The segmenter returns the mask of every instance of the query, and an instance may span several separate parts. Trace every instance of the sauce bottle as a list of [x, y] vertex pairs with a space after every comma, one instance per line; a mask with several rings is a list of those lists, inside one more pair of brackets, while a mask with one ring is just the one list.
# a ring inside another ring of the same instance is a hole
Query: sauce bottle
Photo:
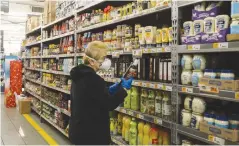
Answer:
[[125, 122], [125, 140], [128, 144], [129, 140], [129, 133], [131, 118], [129, 117], [128, 116]]
[[158, 130], [155, 125], [152, 125], [152, 128], [150, 130], [150, 136], [149, 145], [158, 145], [158, 137], [159, 133], [158, 135]]
[[148, 96], [148, 93], [146, 89], [142, 88], [141, 92], [140, 103], [140, 112], [143, 113], [147, 113], [147, 102], [148, 98], [147, 100]]
[[169, 93], [168, 92], [164, 92], [163, 94], [162, 105], [162, 115], [163, 119], [167, 120], [171, 120], [171, 115], [172, 111], [171, 107], [172, 109], [171, 105], [171, 101], [169, 95]]
[[143, 141], [143, 145], [149, 145], [150, 134], [150, 130], [151, 128], [150, 124], [146, 123], [144, 126], [144, 130]]
[[129, 131], [130, 133], [129, 140], [129, 144], [132, 145], [136, 145], [137, 143], [137, 137], [138, 133], [137, 128], [137, 121], [136, 123], [135, 118], [132, 118], [132, 121], [130, 123], [130, 127]]
[[143, 145], [143, 134], [144, 126], [144, 122], [140, 121], [138, 124], [138, 134], [137, 145]]
[[162, 100], [163, 96], [162, 98], [162, 92], [160, 91], [156, 91], [155, 104], [155, 115], [158, 117], [162, 117]]
[[153, 90], [149, 90], [149, 94], [148, 98], [147, 107], [148, 114], [153, 115], [155, 114], [155, 94]]
[[127, 96], [124, 100], [124, 108], [130, 109], [131, 103], [131, 90], [127, 90]]
[[132, 87], [131, 98], [131, 102], [130, 100], [131, 104], [131, 109], [136, 111], [139, 110], [139, 99], [138, 88], [136, 87]]

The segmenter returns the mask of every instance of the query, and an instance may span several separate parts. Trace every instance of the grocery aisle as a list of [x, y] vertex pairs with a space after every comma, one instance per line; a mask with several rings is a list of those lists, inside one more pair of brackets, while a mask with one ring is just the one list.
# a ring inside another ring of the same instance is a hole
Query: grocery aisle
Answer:
[[[28, 122], [16, 109], [17, 108], [6, 108], [4, 105], [4, 99], [2, 94], [1, 96], [1, 145], [48, 145], [48, 144], [44, 139]], [[37, 115], [33, 113], [30, 114], [30, 115], [40, 127], [44, 129], [59, 145], [69, 145], [70, 143], [68, 139], [60, 133], [53, 128], [53, 127], [46, 123], [40, 123], [39, 117], [37, 117]]]

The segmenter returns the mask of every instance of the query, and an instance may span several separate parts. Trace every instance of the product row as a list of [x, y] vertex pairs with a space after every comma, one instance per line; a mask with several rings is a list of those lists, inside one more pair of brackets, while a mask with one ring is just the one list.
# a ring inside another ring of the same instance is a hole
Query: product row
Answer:
[[30, 37], [29, 35], [26, 39], [25, 45], [26, 44], [27, 45], [32, 43], [37, 42], [41, 40], [41, 35], [33, 36], [32, 34]]
[[145, 114], [154, 115], [158, 117], [162, 118], [166, 120], [171, 120], [172, 109], [171, 100], [171, 93], [169, 92], [165, 92], [158, 90], [157, 91], [155, 90], [143, 88], [135, 87], [133, 85], [132, 89], [131, 89], [127, 91], [128, 95], [127, 96], [124, 100], [123, 107], [129, 109], [131, 109], [135, 111], [140, 111], [140, 112]]
[[26, 49], [25, 52], [24, 51], [22, 56], [30, 57], [35, 56], [40, 56], [41, 54], [40, 50], [41, 50], [39, 46], [33, 46], [35, 47], [30, 47], [30, 49]]
[[56, 4], [56, 9], [55, 11], [56, 15], [56, 19], [59, 19], [70, 15], [74, 13], [74, 11], [77, 7], [76, 6], [77, 0], [59, 0], [61, 1], [57, 1]]
[[41, 88], [39, 84], [37, 84], [30, 82], [26, 82], [25, 84], [25, 88], [31, 92], [39, 96], [41, 96]]
[[170, 145], [170, 134], [167, 129], [160, 128], [150, 123], [144, 122], [146, 121], [136, 120], [136, 119], [129, 116], [124, 115], [120, 113], [119, 112], [117, 116], [113, 113], [111, 113], [110, 124], [110, 131], [112, 135], [118, 135], [116, 134], [122, 135], [123, 140], [127, 143], [131, 145]]
[[86, 32], [83, 34], [78, 34], [77, 49], [86, 48], [89, 42], [98, 40], [99, 41], [104, 41], [107, 45], [110, 50], [124, 50], [124, 52], [132, 52], [133, 49], [138, 49], [141, 47], [162, 47], [169, 46], [173, 39], [172, 32], [172, 27], [167, 27], [166, 24], [163, 28], [159, 28], [155, 26], [146, 26], [144, 27], [140, 25], [142, 24], [136, 24], [133, 27], [129, 25], [124, 24], [122, 25], [117, 25], [116, 29], [110, 30], [106, 30], [103, 32], [94, 33], [90, 32]]
[[68, 91], [70, 91], [71, 86], [71, 82], [72, 82], [70, 78], [69, 77], [69, 76], [62, 75], [58, 75], [47, 73], [42, 73], [42, 76], [43, 84], [45, 84], [49, 86], [58, 88]]
[[42, 69], [47, 70], [59, 71], [63, 71], [65, 73], [69, 73], [74, 66], [74, 59], [72, 58], [62, 58], [58, 59], [43, 59], [42, 66], [43, 64]]
[[89, 26], [95, 24], [121, 18], [128, 15], [135, 14], [136, 14], [144, 10], [152, 8], [157, 6], [161, 6], [165, 3], [169, 3], [171, 1], [169, 0], [158, 0], [152, 1], [146, 0], [140, 1], [142, 0], [136, 0], [138, 1], [128, 3], [128, 4], [117, 7], [112, 7], [114, 6], [109, 5], [102, 10], [103, 9], [96, 9], [91, 11], [93, 12], [89, 13], [85, 13], [78, 15], [77, 28], [80, 29], [80, 28]]
[[28, 67], [37, 69], [41, 69], [41, 63], [40, 59], [27, 59], [29, 60], [25, 60], [24, 63], [24, 67]]
[[65, 37], [60, 39], [60, 42], [58, 43], [46, 45], [43, 46], [43, 56], [51, 55], [66, 54], [73, 53], [74, 51], [74, 38], [72, 34], [71, 36]]
[[26, 75], [24, 76], [30, 79], [32, 79], [38, 81], [40, 78], [40, 72], [36, 71], [26, 70], [24, 75]]

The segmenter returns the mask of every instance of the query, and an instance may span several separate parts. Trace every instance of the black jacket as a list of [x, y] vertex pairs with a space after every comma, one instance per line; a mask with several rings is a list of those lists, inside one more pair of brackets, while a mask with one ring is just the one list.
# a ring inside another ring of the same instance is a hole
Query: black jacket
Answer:
[[106, 82], [99, 76], [96, 73], [93, 69], [85, 65], [80, 65], [73, 68], [70, 73], [72, 81], [71, 90], [71, 115], [69, 129], [69, 136], [70, 140], [73, 144], [80, 145], [106, 145], [110, 144], [110, 139], [109, 116], [109, 112], [115, 109], [119, 104], [123, 102], [124, 98], [127, 96], [127, 92], [120, 86], [117, 92], [113, 95], [109, 95], [108, 89], [106, 86]]

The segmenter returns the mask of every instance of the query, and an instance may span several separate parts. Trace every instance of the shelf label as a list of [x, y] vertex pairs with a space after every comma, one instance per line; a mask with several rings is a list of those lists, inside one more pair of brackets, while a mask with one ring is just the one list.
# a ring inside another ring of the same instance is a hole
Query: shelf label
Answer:
[[188, 45], [188, 50], [200, 50], [200, 45]]
[[117, 51], [113, 51], [112, 53], [112, 57], [115, 58], [119, 58], [120, 54], [121, 53]]
[[133, 54], [132, 52], [133, 56], [134, 57], [140, 57], [141, 59], [142, 55], [142, 49], [137, 49], [139, 50], [133, 50]]
[[162, 84], [158, 84], [158, 89], [162, 89], [161, 90], [163, 89], [163, 85]]
[[212, 142], [220, 145], [224, 145], [225, 143], [225, 139], [220, 138], [212, 135], [208, 135], [208, 140]]
[[142, 83], [142, 87], [147, 87], [147, 89], [150, 85], [150, 83], [144, 82]]
[[228, 48], [228, 42], [223, 42], [225, 43], [213, 43], [213, 48], [217, 49], [218, 48]]
[[162, 125], [163, 122], [162, 119], [158, 118], [154, 118], [154, 123], [160, 125]]
[[235, 95], [235, 99], [239, 99], [239, 92], [236, 92]]
[[140, 114], [137, 114], [137, 118], [142, 119], [144, 119], [144, 116]]
[[132, 111], [128, 111], [128, 115], [133, 116], [134, 116], [134, 113]]
[[152, 83], [150, 84], [150, 88], [153, 88], [154, 89], [156, 84]]
[[182, 87], [182, 92], [191, 93], [193, 93], [193, 88]]
[[166, 86], [166, 90], [168, 91], [172, 91], [172, 87], [170, 86]]
[[109, 51], [108, 50], [107, 55], [111, 55], [111, 52]]

